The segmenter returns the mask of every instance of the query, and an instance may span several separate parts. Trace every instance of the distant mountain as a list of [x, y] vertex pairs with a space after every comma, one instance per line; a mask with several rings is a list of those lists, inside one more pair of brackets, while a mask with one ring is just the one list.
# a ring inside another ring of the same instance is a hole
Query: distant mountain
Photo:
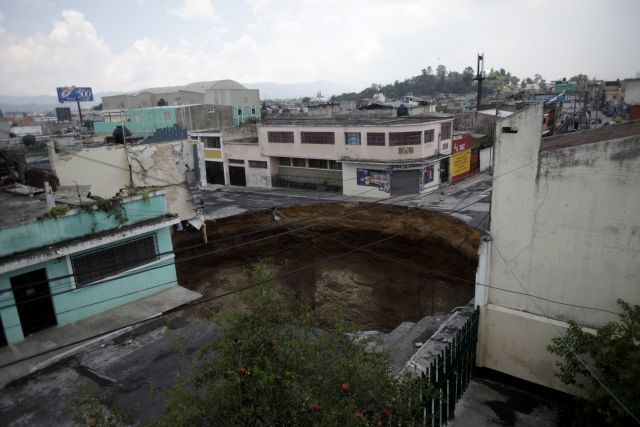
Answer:
[[350, 92], [360, 90], [367, 85], [355, 84], [342, 84], [325, 81], [312, 81], [314, 82], [292, 83], [273, 83], [269, 82], [243, 83], [246, 87], [253, 89], [260, 89], [260, 99], [283, 99], [290, 98], [315, 97], [319, 91], [324, 96], [328, 96], [337, 95], [346, 92]]
[[[4, 113], [11, 112], [45, 113], [54, 111], [56, 107], [63, 106], [58, 101], [57, 96], [48, 95], [30, 96], [22, 96], [0, 95], [0, 108]], [[110, 96], [119, 92], [110, 92], [94, 93], [94, 101], [80, 104], [84, 107], [90, 108], [100, 103], [102, 96]], [[65, 105], [74, 108], [75, 103], [69, 103]]]

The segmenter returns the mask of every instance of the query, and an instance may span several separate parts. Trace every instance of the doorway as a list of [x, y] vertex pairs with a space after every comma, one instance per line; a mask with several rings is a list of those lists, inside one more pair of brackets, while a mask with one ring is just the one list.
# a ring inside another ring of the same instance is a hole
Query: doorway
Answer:
[[450, 158], [448, 157], [449, 158], [442, 159], [440, 163], [440, 185], [448, 183], [450, 178], [449, 176], [449, 172]]
[[229, 171], [230, 185], [239, 186], [246, 186], [246, 180], [245, 169], [243, 166], [237, 167], [239, 166], [229, 166]]
[[57, 324], [56, 317], [48, 281], [45, 269], [39, 269], [27, 273], [16, 276], [10, 278], [10, 280], [23, 332], [25, 337], [33, 333]]
[[223, 163], [221, 162], [205, 161], [206, 173], [206, 179], [208, 183], [212, 184], [216, 184], [225, 185]]

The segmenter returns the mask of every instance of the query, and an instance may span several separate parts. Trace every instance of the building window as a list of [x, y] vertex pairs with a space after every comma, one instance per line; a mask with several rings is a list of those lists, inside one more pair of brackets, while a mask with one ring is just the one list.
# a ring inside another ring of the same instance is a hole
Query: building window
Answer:
[[229, 159], [229, 163], [232, 164], [240, 164], [244, 165], [244, 160], [236, 159]]
[[292, 158], [292, 166], [297, 167], [306, 167], [306, 159]]
[[425, 143], [429, 143], [434, 141], [434, 131], [435, 130], [432, 129], [424, 131], [424, 141]]
[[148, 263], [157, 260], [155, 236], [152, 235], [123, 243], [111, 246], [107, 248], [100, 249], [84, 254], [72, 257], [71, 260], [73, 272], [75, 276], [76, 287], [80, 288], [86, 285]]
[[170, 112], [166, 111], [163, 114], [163, 119], [166, 123], [167, 122], [170, 120], [171, 116]]
[[251, 114], [254, 115], [256, 114], [256, 110], [254, 106], [251, 110]]
[[335, 144], [335, 134], [332, 132], [301, 132], [301, 143], [306, 144]]
[[441, 125], [441, 139], [443, 140], [450, 139], [451, 137], [451, 123], [445, 123]]
[[282, 166], [291, 166], [291, 160], [293, 159], [286, 157], [280, 157], [279, 160], [279, 165]]
[[241, 107], [240, 109], [239, 107], [237, 110], [237, 115], [240, 116], [243, 114], [242, 111]]
[[309, 168], [327, 169], [328, 164], [327, 160], [313, 159], [309, 159]]
[[389, 145], [392, 146], [415, 145], [421, 144], [421, 132], [389, 132]]
[[374, 146], [384, 146], [386, 145], [385, 138], [385, 134], [383, 133], [367, 133], [367, 145]]
[[266, 169], [268, 168], [267, 163], [266, 161], [261, 161], [249, 160], [249, 167], [252, 168], [257, 168]]
[[268, 142], [271, 143], [294, 143], [294, 133], [292, 132], [273, 132], [269, 131], [267, 137], [268, 135]]
[[329, 163], [329, 169], [338, 170], [342, 170], [342, 163], [334, 160], [330, 160]]
[[205, 148], [210, 149], [219, 149], [221, 148], [220, 137], [210, 136], [206, 136], [208, 137], [202, 137], [202, 140], [204, 143]]
[[361, 145], [361, 134], [358, 132], [346, 132], [345, 135], [345, 144], [348, 145]]

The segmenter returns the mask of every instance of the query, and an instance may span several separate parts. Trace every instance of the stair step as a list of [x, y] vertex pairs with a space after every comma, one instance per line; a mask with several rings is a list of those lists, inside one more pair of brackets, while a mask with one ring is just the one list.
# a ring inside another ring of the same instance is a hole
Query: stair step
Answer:
[[407, 332], [416, 325], [414, 322], [401, 322], [396, 328], [386, 335], [383, 339], [383, 345], [385, 348], [389, 348], [393, 346], [396, 342], [399, 339]]

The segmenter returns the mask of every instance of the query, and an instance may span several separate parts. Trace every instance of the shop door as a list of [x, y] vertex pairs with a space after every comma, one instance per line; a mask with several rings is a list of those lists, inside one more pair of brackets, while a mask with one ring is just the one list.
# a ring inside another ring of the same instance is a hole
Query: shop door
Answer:
[[394, 170], [391, 177], [391, 195], [395, 196], [407, 194], [414, 194], [419, 192], [419, 170]]
[[471, 152], [471, 161], [470, 172], [472, 175], [478, 173], [480, 169], [480, 161], [479, 148], [473, 148]]
[[246, 181], [245, 168], [236, 166], [229, 166], [229, 171], [230, 185], [239, 186], [246, 186]]
[[441, 185], [449, 182], [449, 172], [450, 158], [446, 158], [440, 161], [440, 183]]
[[1, 317], [0, 318], [0, 347], [8, 345], [7, 344], [7, 342], [5, 333], [4, 328]]
[[25, 336], [57, 324], [56, 318], [47, 277], [45, 269], [39, 269], [24, 274], [12, 277], [10, 280], [24, 336]]

